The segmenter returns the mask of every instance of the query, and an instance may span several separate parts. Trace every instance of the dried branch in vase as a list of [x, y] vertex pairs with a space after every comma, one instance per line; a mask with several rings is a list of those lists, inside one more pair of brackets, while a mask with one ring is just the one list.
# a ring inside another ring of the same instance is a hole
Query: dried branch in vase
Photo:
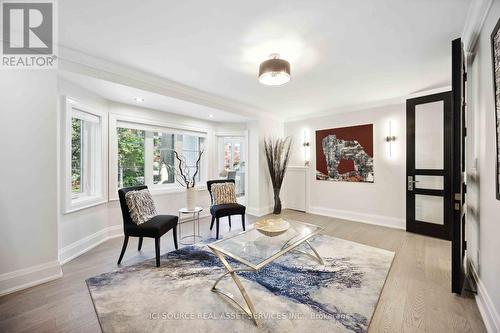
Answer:
[[174, 173], [176, 181], [182, 186], [187, 188], [191, 188], [195, 187], [196, 183], [196, 178], [199, 173], [201, 159], [204, 152], [203, 150], [198, 153], [198, 157], [195, 166], [195, 171], [192, 176], [190, 170], [187, 164], [186, 159], [183, 155], [180, 155], [176, 150], [172, 150], [177, 161], [176, 165], [169, 165], [164, 161], [161, 162], [168, 166], [167, 167], [169, 171]]

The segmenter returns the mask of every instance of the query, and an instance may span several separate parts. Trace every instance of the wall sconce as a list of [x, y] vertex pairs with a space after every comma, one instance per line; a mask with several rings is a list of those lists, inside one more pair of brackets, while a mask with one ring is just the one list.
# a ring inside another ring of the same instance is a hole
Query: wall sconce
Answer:
[[310, 162], [310, 149], [309, 134], [309, 130], [305, 129], [303, 133], [303, 145], [302, 143], [304, 150], [304, 164], [305, 166], [309, 166]]
[[395, 137], [392, 133], [392, 130], [391, 121], [389, 121], [389, 135], [385, 137], [385, 141], [388, 143], [389, 147], [389, 157], [392, 157], [392, 145], [396, 140], [396, 135]]

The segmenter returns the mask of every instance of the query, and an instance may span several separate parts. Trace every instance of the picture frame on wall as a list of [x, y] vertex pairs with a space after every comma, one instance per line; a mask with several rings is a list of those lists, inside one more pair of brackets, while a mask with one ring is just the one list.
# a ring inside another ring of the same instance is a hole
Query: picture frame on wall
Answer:
[[495, 113], [496, 149], [495, 154], [496, 152], [495, 164], [496, 162], [495, 171], [496, 193], [496, 198], [500, 201], [500, 19], [499, 19], [491, 35], [492, 62], [493, 80], [494, 93], [495, 109]]

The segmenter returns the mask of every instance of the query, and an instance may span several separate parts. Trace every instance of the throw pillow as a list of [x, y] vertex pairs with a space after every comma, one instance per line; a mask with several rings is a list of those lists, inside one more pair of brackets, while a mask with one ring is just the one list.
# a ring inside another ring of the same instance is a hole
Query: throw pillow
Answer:
[[129, 210], [132, 219], [135, 224], [139, 225], [146, 222], [152, 218], [157, 215], [153, 199], [148, 189], [136, 191], [130, 191], [126, 193], [125, 197]]
[[214, 203], [214, 205], [226, 204], [231, 203], [236, 203], [235, 184], [231, 182], [226, 183], [216, 183], [211, 185], [212, 192]]

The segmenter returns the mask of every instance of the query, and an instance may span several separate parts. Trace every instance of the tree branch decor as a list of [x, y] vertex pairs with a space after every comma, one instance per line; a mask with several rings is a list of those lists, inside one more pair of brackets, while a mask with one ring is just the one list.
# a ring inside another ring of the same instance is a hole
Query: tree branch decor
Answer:
[[176, 150], [172, 150], [177, 161], [177, 166], [168, 165], [163, 161], [167, 166], [170, 171], [175, 173], [176, 177], [175, 178], [178, 183], [182, 186], [188, 189], [190, 188], [194, 188], [196, 184], [196, 178], [199, 172], [200, 164], [201, 159], [204, 152], [203, 150], [199, 152], [197, 160], [195, 164], [195, 171], [193, 175], [191, 175], [190, 170], [187, 165], [185, 156], [178, 154]]
[[264, 141], [264, 145], [267, 163], [273, 187], [274, 197], [274, 207], [273, 214], [281, 214], [281, 200], [279, 195], [287, 167], [289, 159], [292, 140], [289, 136], [285, 138], [279, 138], [275, 139], [267, 138]]

